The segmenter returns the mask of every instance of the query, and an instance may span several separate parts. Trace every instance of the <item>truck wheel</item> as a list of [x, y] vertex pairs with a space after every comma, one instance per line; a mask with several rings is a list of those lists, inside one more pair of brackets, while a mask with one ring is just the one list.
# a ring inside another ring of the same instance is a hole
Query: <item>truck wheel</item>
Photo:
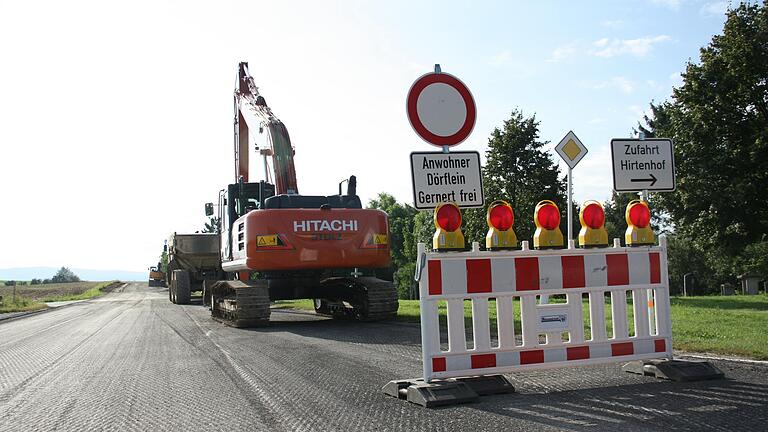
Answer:
[[203, 305], [210, 308], [212, 304], [211, 285], [216, 282], [212, 280], [204, 280], [202, 284], [202, 295]]
[[169, 286], [169, 299], [171, 303], [176, 304], [176, 287], [177, 283], [173, 276], [174, 275], [172, 275]]
[[185, 270], [174, 270], [175, 288], [175, 292], [176, 304], [189, 304], [191, 300], [191, 280], [189, 271]]
[[322, 315], [331, 315], [331, 312], [328, 303], [325, 299], [320, 299], [316, 298], [315, 300], [314, 298], [314, 308], [316, 313]]

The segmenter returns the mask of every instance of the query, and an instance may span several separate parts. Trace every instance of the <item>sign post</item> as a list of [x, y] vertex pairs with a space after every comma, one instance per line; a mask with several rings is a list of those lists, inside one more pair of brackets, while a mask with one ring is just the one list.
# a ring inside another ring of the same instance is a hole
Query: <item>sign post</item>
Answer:
[[573, 132], [570, 130], [554, 149], [565, 162], [568, 167], [567, 176], [568, 179], [567, 184], [567, 248], [572, 248], [573, 233], [572, 220], [572, 170], [588, 152], [587, 148], [583, 144]]
[[427, 143], [441, 148], [442, 152], [411, 152], [411, 166], [415, 209], [431, 209], [442, 202], [453, 202], [462, 208], [476, 208], [484, 205], [479, 152], [449, 152], [450, 147], [460, 144], [472, 133], [476, 118], [476, 109], [473, 97], [466, 85], [453, 75], [442, 72], [440, 65], [436, 64], [433, 72], [425, 74], [415, 81], [408, 92], [406, 105], [409, 122], [416, 133]]
[[[642, 131], [637, 139], [623, 138], [616, 138], [611, 140], [611, 146], [613, 177], [613, 187], [616, 192], [637, 192], [641, 201], [647, 201], [649, 191], [666, 192], [674, 191], [675, 187], [674, 157], [672, 140], [665, 138], [655, 138], [647, 139]], [[647, 296], [650, 312], [653, 302], [652, 294], [649, 289]]]

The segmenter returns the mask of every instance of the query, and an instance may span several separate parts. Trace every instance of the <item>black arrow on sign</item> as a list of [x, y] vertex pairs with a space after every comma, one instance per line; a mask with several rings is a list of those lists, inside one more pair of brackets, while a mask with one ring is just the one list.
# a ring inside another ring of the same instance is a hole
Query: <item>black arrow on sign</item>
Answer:
[[650, 174], [650, 178], [634, 179], [634, 178], [629, 181], [634, 182], [651, 182], [649, 186], [654, 186], [657, 181], [657, 178], [652, 174]]

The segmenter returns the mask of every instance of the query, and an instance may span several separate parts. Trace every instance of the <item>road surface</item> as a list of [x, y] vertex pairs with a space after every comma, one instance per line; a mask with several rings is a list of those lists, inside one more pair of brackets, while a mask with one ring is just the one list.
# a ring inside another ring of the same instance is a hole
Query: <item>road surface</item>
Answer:
[[0, 431], [101, 430], [127, 431], [140, 430], [176, 431], [217, 430], [313, 431], [416, 430], [476, 431], [555, 430], [724, 430], [765, 430], [768, 423], [768, 367], [718, 361], [729, 380], [681, 384], [623, 373], [619, 365], [597, 366], [510, 375], [518, 393], [483, 397], [479, 403], [430, 410], [383, 395], [380, 389], [388, 380], [420, 376], [419, 328], [412, 324], [339, 322], [296, 311], [273, 311], [271, 327], [249, 330], [230, 328], [211, 320], [206, 309], [199, 305], [177, 306], [169, 303], [166, 289], [131, 283], [118, 292], [48, 312], [0, 323]]

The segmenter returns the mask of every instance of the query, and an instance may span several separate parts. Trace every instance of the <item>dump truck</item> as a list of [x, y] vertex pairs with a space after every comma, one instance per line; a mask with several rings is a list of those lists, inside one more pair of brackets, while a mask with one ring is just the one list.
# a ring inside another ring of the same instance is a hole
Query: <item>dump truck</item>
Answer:
[[169, 291], [169, 300], [176, 304], [190, 304], [192, 292], [202, 291], [207, 282], [219, 280], [225, 277], [221, 268], [220, 255], [220, 238], [218, 234], [208, 233], [180, 234], [175, 232], [168, 241], [168, 265], [165, 278]]

